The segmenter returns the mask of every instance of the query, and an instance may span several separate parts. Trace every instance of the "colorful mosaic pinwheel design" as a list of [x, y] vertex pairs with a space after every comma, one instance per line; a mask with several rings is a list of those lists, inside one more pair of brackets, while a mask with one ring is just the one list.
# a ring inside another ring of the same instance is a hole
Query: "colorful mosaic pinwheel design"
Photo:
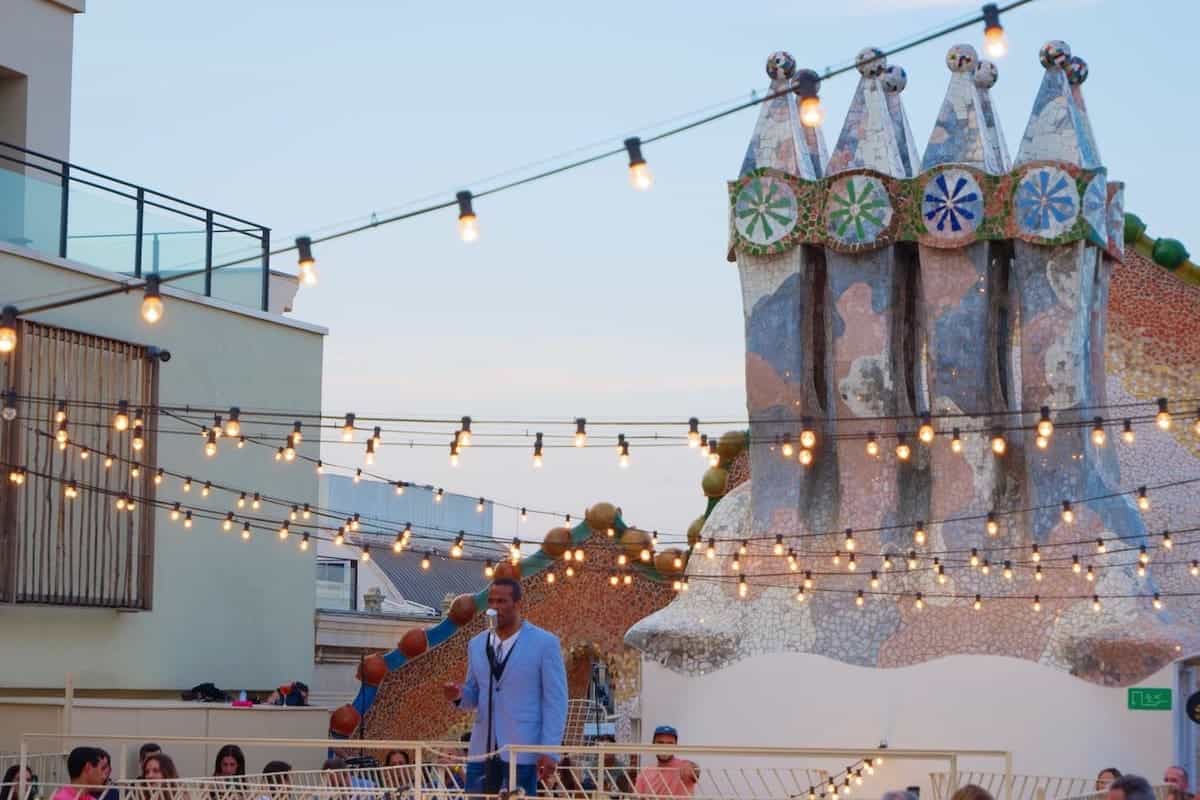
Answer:
[[1054, 238], [1068, 231], [1074, 224], [1079, 214], [1079, 198], [1074, 179], [1067, 172], [1055, 167], [1033, 167], [1023, 175], [1016, 191], [1014, 201], [1018, 230], [1024, 234], [1041, 238]]
[[1104, 174], [1097, 174], [1088, 182], [1083, 195], [1083, 216], [1088, 228], [1088, 238], [1094, 243], [1102, 247], [1107, 245], [1106, 225], [1107, 197], [1106, 181]]
[[887, 191], [880, 180], [868, 175], [852, 175], [838, 181], [830, 187], [826, 208], [826, 224], [828, 233], [839, 242], [849, 245], [865, 245], [875, 241], [891, 222], [893, 211]]
[[795, 192], [787, 182], [769, 175], [755, 175], [736, 192], [734, 203], [734, 223], [738, 234], [744, 241], [759, 248], [768, 247], [785, 239], [796, 227], [798, 212]]
[[925, 226], [929, 233], [937, 235], [971, 233], [977, 228], [983, 212], [982, 192], [974, 177], [967, 171], [959, 169], [951, 169], [938, 173], [924, 188], [922, 212]]

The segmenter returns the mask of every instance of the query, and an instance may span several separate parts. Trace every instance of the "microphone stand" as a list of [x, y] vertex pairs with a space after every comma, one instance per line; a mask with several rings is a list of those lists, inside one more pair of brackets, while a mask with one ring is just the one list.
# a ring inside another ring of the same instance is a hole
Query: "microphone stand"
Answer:
[[488, 660], [488, 726], [486, 751], [488, 754], [483, 765], [484, 771], [484, 794], [498, 794], [500, 790], [499, 781], [496, 779], [499, 773], [498, 756], [491, 755], [494, 749], [494, 696], [493, 683], [495, 674], [496, 656], [492, 641], [492, 637], [496, 630], [496, 619], [495, 615], [488, 615], [488, 630], [485, 648]]

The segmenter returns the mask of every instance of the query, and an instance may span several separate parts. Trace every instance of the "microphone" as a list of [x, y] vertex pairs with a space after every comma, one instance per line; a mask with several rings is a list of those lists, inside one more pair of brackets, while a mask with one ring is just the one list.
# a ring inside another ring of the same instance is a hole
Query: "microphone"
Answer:
[[497, 627], [498, 616], [495, 609], [490, 608], [485, 611], [488, 631], [495, 634]]

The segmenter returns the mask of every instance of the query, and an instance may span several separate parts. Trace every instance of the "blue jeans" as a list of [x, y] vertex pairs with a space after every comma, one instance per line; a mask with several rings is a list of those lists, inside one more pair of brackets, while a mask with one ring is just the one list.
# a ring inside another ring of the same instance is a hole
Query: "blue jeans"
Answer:
[[[466, 785], [466, 792], [471, 795], [484, 794], [485, 766], [483, 762], [473, 761], [467, 764], [465, 779]], [[537, 795], [537, 769], [535, 764], [517, 764], [517, 786], [525, 791], [526, 796], [532, 797]], [[502, 777], [503, 784], [501, 788], [505, 788], [508, 780], [510, 766], [508, 761], [501, 761]]]

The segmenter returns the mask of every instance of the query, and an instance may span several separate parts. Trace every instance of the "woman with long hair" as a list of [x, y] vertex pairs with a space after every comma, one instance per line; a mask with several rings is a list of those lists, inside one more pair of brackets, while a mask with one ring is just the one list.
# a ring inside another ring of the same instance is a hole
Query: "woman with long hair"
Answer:
[[220, 748], [215, 759], [213, 777], [225, 777], [242, 776], [246, 774], [245, 767], [245, 756], [241, 748], [233, 744], [228, 744]]
[[138, 795], [144, 800], [174, 800], [178, 795], [177, 787], [171, 782], [179, 779], [178, 771], [171, 757], [161, 751], [148, 756], [142, 764], [142, 774], [139, 780], [142, 785], [138, 790]]
[[[19, 790], [19, 764], [13, 764], [6, 770], [0, 783], [0, 800], [16, 800]], [[33, 800], [36, 796], [36, 779], [31, 770], [26, 766], [25, 775], [25, 780], [27, 800]]]

